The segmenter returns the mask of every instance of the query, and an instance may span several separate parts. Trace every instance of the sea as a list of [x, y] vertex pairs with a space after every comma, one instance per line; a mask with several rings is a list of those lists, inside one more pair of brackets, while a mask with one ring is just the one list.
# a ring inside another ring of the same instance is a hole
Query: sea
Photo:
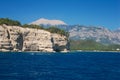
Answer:
[[50, 53], [32, 52], [0, 52], [0, 80], [120, 80], [120, 52], [77, 52], [59, 53]]

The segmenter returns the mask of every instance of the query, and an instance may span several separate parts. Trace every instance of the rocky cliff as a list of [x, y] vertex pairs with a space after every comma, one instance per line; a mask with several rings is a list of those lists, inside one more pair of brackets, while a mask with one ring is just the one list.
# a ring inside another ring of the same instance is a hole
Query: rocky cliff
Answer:
[[67, 50], [68, 46], [68, 42], [66, 37], [64, 36], [62, 36], [58, 34], [54, 34], [44, 30], [39, 29], [23, 28], [19, 26], [13, 26], [1, 25], [0, 28], [0, 51], [34, 51], [49, 52], [59, 52], [63, 51], [65, 52], [69, 50]]

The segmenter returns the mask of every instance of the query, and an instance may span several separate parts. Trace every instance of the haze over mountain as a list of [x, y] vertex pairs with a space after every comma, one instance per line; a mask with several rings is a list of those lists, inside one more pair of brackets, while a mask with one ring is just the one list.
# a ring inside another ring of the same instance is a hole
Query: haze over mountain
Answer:
[[43, 18], [41, 18], [37, 20], [32, 22], [32, 23], [29, 24], [43, 25], [68, 25], [66, 23], [60, 20], [51, 20]]

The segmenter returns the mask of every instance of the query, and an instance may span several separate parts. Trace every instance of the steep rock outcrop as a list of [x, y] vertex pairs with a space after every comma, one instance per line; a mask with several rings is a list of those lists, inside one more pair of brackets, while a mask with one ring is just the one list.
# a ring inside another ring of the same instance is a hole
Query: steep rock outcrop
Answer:
[[4, 25], [0, 26], [0, 51], [35, 51], [50, 52], [64, 51], [68, 51], [67, 48], [68, 45], [67, 44], [68, 42], [65, 36], [62, 36], [58, 34], [54, 34], [47, 31], [38, 29], [24, 28], [17, 26], [9, 26]]
[[65, 50], [65, 53], [68, 49], [68, 45], [69, 47], [67, 39], [65, 36], [63, 36], [56, 34], [52, 34], [52, 38], [53, 46], [54, 51], [58, 52], [63, 51], [64, 52]]

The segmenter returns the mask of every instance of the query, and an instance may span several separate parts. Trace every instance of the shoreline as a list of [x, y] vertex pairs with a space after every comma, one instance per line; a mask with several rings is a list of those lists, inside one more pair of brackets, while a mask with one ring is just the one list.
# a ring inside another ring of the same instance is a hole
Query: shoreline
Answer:
[[67, 54], [75, 52], [86, 52], [88, 53], [91, 52], [89, 53], [94, 52], [98, 53], [101, 52], [113, 52], [120, 53], [120, 51], [85, 51], [75, 50], [73, 51], [61, 52], [46, 52], [34, 51], [0, 51], [0, 53], [10, 53], [8, 52], [13, 53], [41, 53], [45, 54], [49, 53], [52, 54], [56, 53]]

